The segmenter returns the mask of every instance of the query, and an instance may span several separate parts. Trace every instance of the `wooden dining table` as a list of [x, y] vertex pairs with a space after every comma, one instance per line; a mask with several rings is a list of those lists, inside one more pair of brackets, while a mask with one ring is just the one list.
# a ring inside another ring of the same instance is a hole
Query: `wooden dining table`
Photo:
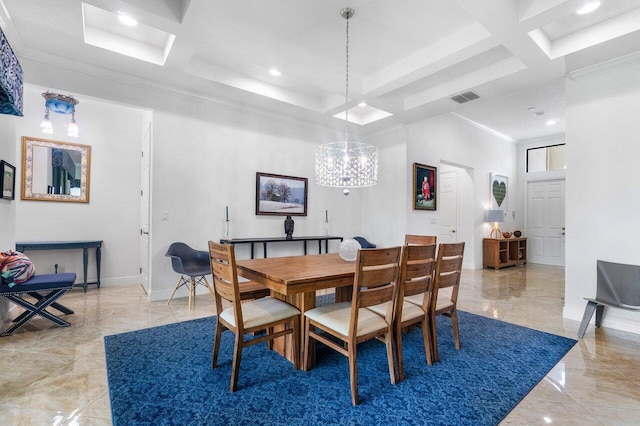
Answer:
[[[355, 273], [355, 262], [344, 261], [337, 253], [253, 259], [237, 261], [238, 275], [264, 285], [271, 290], [272, 297], [277, 297], [294, 305], [301, 311], [301, 331], [298, 337], [301, 360], [304, 353], [304, 312], [316, 306], [316, 291], [325, 289], [336, 288], [336, 302], [350, 300]], [[274, 348], [288, 359], [293, 360], [292, 346], [290, 341], [291, 335], [284, 338], [274, 341]], [[311, 346], [310, 351], [310, 365], [314, 364], [315, 352]]]

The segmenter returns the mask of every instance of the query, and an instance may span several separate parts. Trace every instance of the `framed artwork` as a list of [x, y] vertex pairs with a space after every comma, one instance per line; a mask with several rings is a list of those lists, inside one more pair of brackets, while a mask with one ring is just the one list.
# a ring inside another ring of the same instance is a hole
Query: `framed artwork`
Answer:
[[256, 172], [256, 215], [307, 216], [307, 197], [308, 179], [304, 178]]
[[437, 168], [432, 166], [415, 163], [413, 165], [413, 210], [436, 210], [437, 190]]
[[13, 200], [15, 197], [15, 167], [3, 160], [0, 163], [0, 175], [2, 186], [0, 196], [0, 198], [4, 199]]
[[509, 190], [508, 177], [506, 176], [494, 173], [491, 173], [491, 184], [490, 188], [492, 207], [493, 210], [499, 210], [508, 211], [508, 200]]

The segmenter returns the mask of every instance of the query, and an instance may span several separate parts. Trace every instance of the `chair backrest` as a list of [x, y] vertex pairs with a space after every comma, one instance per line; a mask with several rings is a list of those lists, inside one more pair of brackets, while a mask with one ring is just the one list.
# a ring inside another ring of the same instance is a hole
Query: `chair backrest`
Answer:
[[399, 284], [397, 294], [397, 301], [396, 312], [401, 312], [403, 304], [404, 297], [425, 294], [423, 305], [423, 309], [427, 312], [431, 298], [429, 297], [433, 290], [433, 273], [435, 265], [436, 249], [436, 244], [424, 245], [411, 245], [405, 244], [402, 250]]
[[405, 234], [405, 245], [425, 245], [436, 244], [437, 240], [436, 236], [419, 235], [409, 234]]
[[237, 326], [241, 328], [242, 320], [242, 311], [240, 307], [241, 297], [238, 282], [235, 256], [234, 245], [228, 244], [219, 244], [209, 240], [209, 252], [211, 268], [211, 273], [213, 277], [216, 308], [218, 313], [223, 312], [222, 299], [226, 300], [233, 305]]
[[[351, 318], [351, 336], [355, 336], [359, 308], [363, 308], [391, 301], [395, 296], [399, 274], [401, 247], [393, 247], [389, 248], [379, 248], [363, 250], [359, 250], [356, 262], [356, 268], [353, 291]], [[393, 304], [389, 303], [387, 319], [393, 318]]]
[[209, 254], [205, 251], [195, 250], [186, 244], [181, 242], [175, 242], [170, 245], [164, 256], [171, 257], [172, 267], [174, 271], [178, 273], [196, 276], [199, 275], [208, 275], [210, 269], [209, 260]]
[[465, 242], [459, 243], [440, 243], [438, 250], [435, 268], [434, 287], [432, 298], [432, 308], [435, 308], [438, 293], [441, 289], [451, 287], [451, 301], [456, 305], [462, 267]]
[[640, 309], [640, 266], [636, 265], [623, 264], [597, 260], [597, 292], [596, 301], [603, 302], [610, 305], [615, 306], [632, 309]]

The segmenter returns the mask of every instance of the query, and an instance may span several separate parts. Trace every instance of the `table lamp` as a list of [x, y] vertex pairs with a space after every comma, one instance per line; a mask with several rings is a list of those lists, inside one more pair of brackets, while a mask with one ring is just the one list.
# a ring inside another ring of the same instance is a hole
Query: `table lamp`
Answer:
[[[498, 225], [499, 222], [504, 222], [504, 214], [502, 210], [485, 210], [485, 222], [494, 222], [494, 226], [490, 234], [490, 238], [495, 238], [497, 239], [501, 237], [501, 232]], [[495, 232], [495, 237], [494, 235]]]

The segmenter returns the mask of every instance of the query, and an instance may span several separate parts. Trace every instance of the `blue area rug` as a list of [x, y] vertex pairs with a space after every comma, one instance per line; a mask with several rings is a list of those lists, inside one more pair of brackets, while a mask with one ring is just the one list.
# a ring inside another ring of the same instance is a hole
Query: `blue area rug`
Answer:
[[108, 378], [114, 425], [307, 425], [324, 424], [385, 425], [389, 424], [492, 425], [499, 423], [509, 412], [575, 344], [574, 340], [459, 311], [461, 350], [455, 350], [449, 318], [438, 318], [440, 361], [431, 367], [426, 364], [420, 329], [404, 335], [405, 380], [394, 386], [389, 381], [384, 345], [376, 340], [359, 345], [358, 362], [360, 406], [351, 406], [348, 364], [347, 358], [318, 344], [317, 366], [309, 372], [293, 370], [292, 364], [273, 351], [268, 351], [265, 343], [246, 348], [243, 352], [237, 392], [229, 393], [233, 333], [224, 332], [218, 368], [212, 370], [210, 366], [215, 317], [205, 318], [105, 337]]

